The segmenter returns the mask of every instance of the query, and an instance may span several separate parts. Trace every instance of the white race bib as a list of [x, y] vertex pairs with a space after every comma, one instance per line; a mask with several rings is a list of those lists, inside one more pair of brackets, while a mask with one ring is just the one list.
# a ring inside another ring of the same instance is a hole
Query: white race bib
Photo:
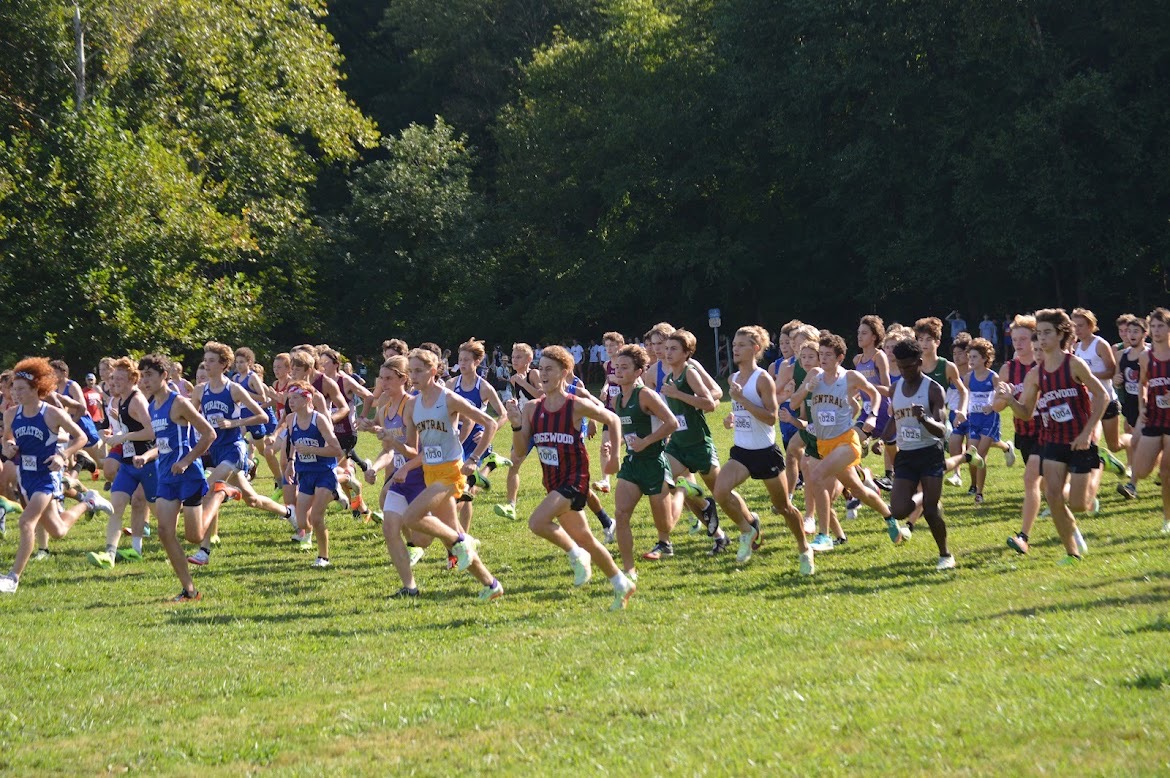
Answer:
[[980, 412], [983, 407], [991, 404], [992, 394], [987, 392], [972, 392], [969, 396], [969, 403], [968, 407], [974, 412]]
[[627, 448], [629, 448], [634, 440], [638, 437], [635, 433], [631, 433], [623, 436]]
[[868, 416], [870, 413], [872, 408], [872, 404], [869, 399], [865, 399], [862, 403], [861, 411], [863, 416]]
[[1056, 422], [1063, 423], [1071, 422], [1073, 419], [1073, 412], [1067, 403], [1063, 403], [1049, 409], [1049, 415], [1052, 420]]
[[443, 458], [443, 451], [441, 446], [425, 446], [423, 450], [424, 462], [432, 465], [441, 463]]
[[921, 441], [921, 430], [917, 427], [906, 426], [899, 428], [899, 440], [904, 443], [918, 442]]
[[1125, 392], [1131, 395], [1138, 395], [1138, 387], [1139, 385], [1137, 381], [1130, 381], [1126, 380], [1124, 386]]
[[317, 463], [317, 456], [314, 454], [308, 454], [298, 453], [297, 456], [298, 461], [305, 463]]
[[617, 398], [621, 393], [621, 386], [614, 384], [610, 384], [608, 388], [608, 393], [610, 398]]
[[837, 415], [835, 410], [817, 410], [817, 422], [820, 427], [834, 427], [837, 422]]
[[681, 414], [676, 414], [675, 417], [678, 423], [678, 431], [686, 431], [688, 427], [685, 415]]
[[37, 461], [35, 456], [31, 455], [21, 455], [21, 469], [27, 471], [37, 471]]
[[542, 465], [546, 465], [552, 467], [559, 467], [559, 451], [554, 447], [538, 446], [537, 449], [539, 459]]
[[160, 455], [166, 455], [172, 453], [170, 442], [169, 438], [160, 438], [157, 440], [158, 450]]
[[130, 458], [136, 456], [137, 452], [134, 441], [127, 441], [122, 444], [123, 457]]
[[1161, 394], [1156, 396], [1155, 401], [1156, 407], [1160, 409], [1166, 409], [1170, 408], [1170, 394]]
[[220, 421], [224, 418], [224, 414], [220, 413], [212, 413], [207, 415], [207, 419], [213, 427], [216, 427]]
[[750, 414], [745, 412], [741, 413], [736, 413], [734, 417], [734, 425], [736, 430], [750, 430], [752, 426]]
[[395, 470], [398, 470], [404, 467], [406, 463], [405, 457], [401, 454], [395, 453], [393, 457], [392, 465]]

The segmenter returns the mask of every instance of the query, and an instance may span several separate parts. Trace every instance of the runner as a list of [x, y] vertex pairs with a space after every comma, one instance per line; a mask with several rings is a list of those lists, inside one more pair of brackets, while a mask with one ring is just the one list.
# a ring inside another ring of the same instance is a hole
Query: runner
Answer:
[[[462, 446], [454, 430], [456, 418], [461, 416], [484, 427], [484, 433], [472, 455], [479, 458], [496, 432], [496, 422], [484, 412], [468, 403], [439, 382], [440, 359], [434, 352], [420, 347], [410, 353], [408, 368], [410, 378], [419, 393], [406, 404], [403, 413], [405, 432], [400, 453], [409, 460], [422, 454], [424, 476], [427, 486], [402, 515], [388, 514], [385, 522], [393, 533], [400, 533], [404, 527], [420, 531], [443, 542], [456, 557], [458, 571], [468, 570], [484, 587], [479, 596], [480, 601], [491, 601], [503, 595], [503, 588], [477, 556], [478, 540], [456, 529], [456, 501], [466, 486], [465, 476], [475, 471], [475, 463], [462, 460]], [[413, 597], [419, 594], [412, 573], [408, 566], [402, 587], [396, 596]], [[404, 571], [396, 564], [401, 575]]]
[[286, 391], [289, 410], [289, 429], [290, 448], [294, 461], [292, 467], [297, 486], [297, 504], [298, 525], [311, 529], [317, 544], [318, 556], [311, 566], [319, 569], [330, 568], [329, 537], [325, 516], [327, 506], [336, 496], [338, 485], [334, 470], [344, 451], [333, 431], [333, 426], [328, 414], [319, 412], [313, 408], [314, 391], [311, 385], [304, 380], [290, 382]]
[[[53, 538], [63, 538], [80, 517], [89, 511], [112, 512], [110, 504], [90, 489], [81, 496], [82, 501], [67, 510], [61, 511], [61, 474], [67, 459], [86, 445], [87, 436], [67, 413], [44, 402], [59, 382], [48, 360], [41, 358], [26, 358], [15, 365], [10, 390], [14, 404], [4, 412], [3, 455], [17, 463], [21, 493], [26, 503], [19, 520], [19, 543], [12, 567], [7, 575], [0, 577], [0, 593], [13, 594], [18, 590], [20, 578], [32, 554], [37, 528], [42, 528]], [[62, 448], [58, 442], [61, 432], [69, 438]]]
[[[881, 346], [886, 334], [884, 323], [880, 316], [871, 314], [861, 317], [857, 332], [857, 344], [860, 351], [853, 358], [854, 370], [860, 373], [883, 394], [874, 415], [873, 426], [868, 426], [865, 420], [870, 414], [870, 403], [864, 395], [860, 396], [861, 412], [857, 427], [864, 455], [871, 449], [871, 440], [874, 453], [881, 454], [884, 447], [883, 435], [890, 417], [889, 404], [890, 369], [888, 359]], [[883, 492], [892, 489], [892, 472], [887, 471], [884, 477], [876, 481]]]
[[[521, 410], [531, 401], [543, 396], [539, 372], [533, 368], [533, 349], [529, 344], [517, 342], [512, 345], [511, 361], [513, 372], [508, 381], [517, 403]], [[520, 480], [520, 469], [529, 451], [519, 451], [514, 446], [509, 456], [512, 463], [509, 467], [507, 477], [507, 502], [493, 507], [496, 514], [512, 520], [516, 520], [516, 509]]]
[[[893, 418], [887, 424], [896, 428], [899, 445], [895, 463], [891, 507], [895, 519], [907, 520], [920, 509], [936, 542], [939, 554], [936, 570], [954, 569], [956, 563], [947, 543], [947, 530], [940, 504], [943, 483], [946, 409], [943, 387], [921, 373], [922, 350], [915, 340], [907, 338], [895, 346], [894, 353], [901, 379], [895, 387], [891, 401]], [[919, 488], [921, 491], [920, 504], [915, 503]]]
[[886, 522], [888, 535], [893, 543], [898, 544], [910, 537], [910, 530], [901, 526], [877, 491], [866, 486], [857, 470], [861, 460], [861, 446], [854, 426], [852, 399], [863, 393], [871, 399], [871, 410], [865, 421], [871, 425], [875, 419], [872, 405], [879, 402], [880, 392], [857, 371], [840, 369], [846, 352], [844, 339], [827, 332], [819, 337], [819, 366], [810, 372], [805, 381], [793, 396], [792, 402], [798, 403], [811, 396], [812, 427], [817, 439], [818, 454], [821, 460], [806, 476], [806, 486], [831, 492], [835, 481], [839, 481], [856, 498], [877, 512]]
[[1101, 423], [1106, 447], [1099, 450], [1104, 468], [1093, 475], [1098, 481], [1105, 469], [1121, 477], [1127, 476], [1125, 464], [1115, 457], [1114, 453], [1126, 449], [1130, 441], [1121, 434], [1120, 425], [1121, 407], [1114, 390], [1113, 379], [1117, 371], [1117, 354], [1105, 339], [1096, 334], [1098, 330], [1096, 315], [1089, 309], [1075, 308], [1071, 314], [1077, 339], [1074, 354], [1086, 362], [1093, 374], [1101, 381], [1107, 392], [1108, 402]]
[[1170, 311], [1164, 308], [1156, 308], [1148, 315], [1148, 324], [1152, 345], [1139, 356], [1139, 413], [1137, 426], [1140, 430], [1140, 439], [1137, 444], [1133, 473], [1135, 481], [1148, 477], [1158, 466], [1161, 483], [1163, 510], [1163, 534], [1170, 534]]
[[543, 482], [547, 495], [529, 518], [529, 527], [534, 533], [566, 552], [576, 586], [582, 586], [591, 579], [593, 563], [598, 565], [614, 587], [614, 600], [610, 610], [622, 610], [636, 590], [635, 583], [620, 570], [607, 550], [591, 533], [583, 513], [589, 488], [589, 460], [581, 430], [581, 419], [589, 419], [607, 426], [607, 433], [602, 445], [603, 472], [617, 472], [617, 454], [620, 444], [618, 417], [592, 400], [565, 393], [566, 384], [573, 373], [574, 358], [563, 347], [551, 346], [543, 350], [540, 371], [545, 395], [521, 409], [514, 399], [507, 403], [507, 414], [512, 426], [515, 450], [528, 449], [530, 442], [535, 446], [542, 468]]
[[[1141, 438], [1138, 428], [1140, 381], [1140, 357], [1146, 352], [1147, 318], [1125, 313], [1119, 320], [1119, 330], [1123, 336], [1126, 347], [1118, 356], [1118, 370], [1114, 378], [1114, 384], [1121, 401], [1122, 413], [1126, 423], [1125, 432], [1128, 439], [1127, 456], [1129, 462], [1134, 463], [1136, 459], [1136, 447]], [[1137, 486], [1131, 470], [1129, 482], [1118, 484], [1117, 492], [1127, 499], [1135, 499], [1137, 495]]]
[[[604, 333], [603, 344], [607, 356], [603, 368], [605, 372], [605, 378], [601, 393], [603, 404], [608, 410], [613, 410], [615, 406], [615, 398], [621, 394], [621, 389], [614, 378], [615, 371], [613, 361], [620, 350], [625, 344], [624, 336], [619, 332], [612, 331]], [[608, 493], [611, 487], [609, 475], [603, 474], [602, 479], [591, 484], [591, 491]], [[611, 538], [607, 537], [606, 542], [612, 542]]]
[[813, 552], [807, 543], [799, 511], [792, 505], [786, 480], [784, 456], [775, 443], [778, 409], [775, 387], [768, 372], [758, 367], [757, 362], [770, 340], [766, 330], [758, 326], [744, 326], [737, 330], [732, 341], [732, 353], [736, 371], [729, 376], [729, 390], [732, 400], [732, 411], [724, 420], [724, 427], [734, 430], [734, 444], [730, 451], [730, 458], [721, 471], [714, 487], [714, 497], [726, 515], [734, 520], [741, 531], [737, 559], [742, 565], [762, 543], [762, 530], [758, 515], [748, 512], [742, 500], [734, 499], [734, 489], [750, 478], [763, 482], [775, 512], [781, 514], [796, 540], [800, 556], [800, 573], [811, 576], [815, 571]]
[[[1001, 442], [1000, 414], [993, 404], [995, 389], [998, 382], [996, 374], [990, 369], [995, 357], [994, 346], [987, 340], [981, 337], [973, 340], [968, 348], [969, 371], [965, 379], [969, 393], [968, 435], [980, 456], [985, 458], [992, 446]], [[984, 505], [983, 493], [986, 477], [986, 468], [971, 467], [972, 484], [975, 489], [974, 499], [975, 505]], [[1015, 463], [1015, 455], [1012, 449], [1009, 466]]]
[[132, 548], [120, 551], [118, 545], [123, 532], [122, 519], [124, 512], [137, 493], [152, 507], [156, 500], [158, 482], [157, 449], [154, 445], [154, 433], [147, 399], [137, 386], [140, 376], [137, 366], [127, 356], [112, 362], [109, 380], [111, 394], [117, 403], [116, 429], [112, 428], [106, 439], [106, 445], [119, 453], [115, 456], [119, 464], [111, 489], [112, 512], [109, 518], [104, 551], [90, 552], [87, 557], [89, 563], [99, 568], [112, 569], [117, 561], [138, 561], [142, 559], [143, 523], [132, 513]]
[[[959, 444], [966, 435], [965, 425], [968, 409], [968, 390], [957, 365], [938, 355], [938, 347], [941, 341], [942, 323], [937, 317], [926, 317], [916, 321], [914, 327], [915, 338], [923, 353], [922, 372], [944, 388], [946, 393], [949, 412], [949, 423], [953, 429], [948, 442], [950, 454], [946, 461], [946, 471], [954, 471], [964, 463], [972, 464], [976, 467], [983, 467], [985, 463], [974, 447], [968, 446], [965, 452], [954, 452], [955, 430], [959, 431]], [[962, 480], [956, 471], [946, 482], [961, 486]]]
[[[631, 523], [632, 512], [644, 495], [649, 501], [658, 541], [645, 558], [662, 559], [674, 556], [669, 534], [673, 528], [664, 490], [669, 468], [663, 449], [663, 441], [678, 428], [678, 423], [658, 393], [639, 383], [649, 363], [648, 353], [638, 345], [622, 346], [614, 360], [614, 378], [621, 390], [614, 403], [614, 412], [620, 420], [622, 437], [626, 446], [626, 454], [617, 475], [615, 493], [616, 535], [625, 573], [633, 580], [637, 580]], [[656, 430], [651, 423], [652, 417], [660, 421]]]
[[[1039, 410], [1035, 410], [1030, 418], [1020, 418], [1013, 413], [1014, 447], [1024, 459], [1025, 465], [1023, 477], [1024, 493], [1021, 511], [1021, 531], [1006, 541], [1009, 547], [1024, 555], [1029, 551], [1028, 539], [1041, 507], [1041, 446], [1040, 437], [1042, 422]], [[1034, 349], [1036, 321], [1032, 315], [1016, 315], [1011, 323], [1010, 338], [1014, 354], [1013, 359], [1001, 366], [993, 407], [999, 412], [1010, 405], [1009, 398], [1022, 399], [1027, 374], [1034, 369], [1036, 362]]]
[[[468, 488], [458, 500], [458, 520], [464, 532], [469, 532], [473, 513], [472, 501], [477, 488], [490, 489], [491, 485], [487, 477], [480, 472], [481, 467], [493, 470], [500, 465], [511, 466], [513, 460], [496, 456], [488, 437], [485, 447], [480, 446], [486, 431], [483, 426], [461, 420], [459, 428], [464, 461], [474, 464]], [[448, 384], [448, 389], [481, 411], [490, 407], [495, 410], [498, 418], [503, 418], [506, 412], [495, 388], [478, 373], [485, 355], [484, 342], [470, 339], [459, 346], [458, 355], [458, 371]], [[473, 458], [472, 454], [482, 449], [482, 453]]]
[[1027, 374], [1021, 399], [1005, 397], [1017, 418], [1030, 419], [1038, 407], [1041, 413], [1041, 470], [1044, 480], [1044, 492], [1053, 520], [1067, 553], [1061, 564], [1078, 564], [1087, 549], [1073, 513], [1088, 510], [1094, 501], [1092, 471], [1100, 467], [1097, 447], [1093, 440], [1094, 431], [1108, 404], [1108, 394], [1098, 378], [1094, 376], [1084, 361], [1065, 351], [1073, 343], [1073, 323], [1064, 309], [1047, 309], [1036, 312], [1036, 337], [1041, 350], [1037, 367]]
[[140, 386], [150, 401], [149, 406], [152, 428], [158, 453], [158, 484], [155, 507], [160, 539], [169, 561], [183, 589], [173, 602], [188, 602], [202, 599], [202, 595], [194, 587], [184, 552], [177, 535], [177, 523], [180, 506], [184, 516], [184, 536], [188, 542], [198, 543], [207, 537], [210, 519], [203, 511], [203, 499], [209, 490], [201, 458], [216, 440], [216, 430], [190, 401], [169, 388], [166, 381], [169, 359], [159, 355], [148, 355], [139, 361]]

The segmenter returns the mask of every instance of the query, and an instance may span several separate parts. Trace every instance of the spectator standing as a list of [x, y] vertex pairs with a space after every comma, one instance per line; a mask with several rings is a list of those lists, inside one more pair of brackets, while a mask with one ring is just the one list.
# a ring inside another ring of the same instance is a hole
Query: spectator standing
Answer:
[[968, 326], [966, 321], [957, 310], [953, 310], [944, 318], [950, 322], [951, 334], [952, 340], [958, 337], [959, 334], [968, 331]]
[[999, 339], [999, 329], [997, 323], [991, 319], [989, 314], [984, 314], [982, 320], [979, 325], [980, 336], [994, 345], [998, 345]]

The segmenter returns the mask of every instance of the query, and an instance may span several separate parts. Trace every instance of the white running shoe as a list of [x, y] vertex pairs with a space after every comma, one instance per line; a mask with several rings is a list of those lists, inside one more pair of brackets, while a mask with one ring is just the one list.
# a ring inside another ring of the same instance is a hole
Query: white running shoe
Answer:
[[1004, 456], [1006, 467], [1014, 467], [1017, 460], [1016, 450], [1012, 441], [1006, 441], [1008, 448], [1005, 452]]
[[610, 525], [603, 530], [604, 534], [604, 543], [609, 544], [615, 543], [617, 525], [616, 524], [616, 520], [611, 520]]
[[946, 479], [946, 483], [955, 486], [962, 486], [962, 479], [957, 471], [953, 471]]
[[845, 517], [847, 521], [856, 520], [858, 513], [857, 509], [853, 508], [847, 508]]
[[456, 570], [460, 572], [466, 571], [471, 564], [477, 559], [477, 549], [479, 545], [479, 541], [471, 536], [464, 534], [464, 540], [455, 544], [452, 548], [452, 552], [457, 560]]
[[629, 599], [636, 591], [636, 585], [633, 579], [628, 575], [623, 575], [614, 588], [614, 600], [610, 607], [610, 611], [619, 611], [625, 608]]
[[204, 566], [208, 564], [209, 560], [209, 554], [201, 548], [196, 553], [188, 557], [187, 561], [191, 564], [199, 566]]
[[110, 502], [93, 490], [87, 490], [81, 497], [81, 501], [85, 503], [93, 513], [102, 513], [108, 516], [112, 516], [113, 512], [113, 508]]
[[800, 554], [800, 575], [812, 576], [815, 573], [814, 552], [811, 546], [809, 550]]
[[580, 587], [588, 583], [592, 576], [591, 561], [589, 554], [582, 549], [578, 548], [568, 554], [570, 566], [574, 574], [574, 586]]
[[0, 593], [9, 594], [14, 594], [18, 588], [18, 580], [10, 575], [0, 576]]
[[1087, 552], [1088, 548], [1087, 544], [1078, 526], [1074, 531], [1074, 539], [1079, 552], [1082, 556]]
[[331, 561], [322, 557], [317, 557], [315, 561], [311, 563], [311, 567], [316, 568], [327, 568], [331, 566]]
[[736, 559], [737, 563], [744, 563], [751, 559], [752, 553], [752, 544], [756, 535], [756, 531], [754, 527], [750, 527], [748, 531], [741, 533], [739, 539], [739, 545]]
[[953, 569], [957, 566], [953, 555], [949, 555], [947, 556], [940, 556], [936, 566], [936, 570], [940, 571]]
[[805, 516], [803, 522], [803, 530], [806, 535], [810, 535], [816, 533], [816, 522], [814, 516]]
[[604, 494], [608, 494], [611, 488], [610, 484], [610, 480], [608, 476], [592, 483], [592, 488], [596, 491]]

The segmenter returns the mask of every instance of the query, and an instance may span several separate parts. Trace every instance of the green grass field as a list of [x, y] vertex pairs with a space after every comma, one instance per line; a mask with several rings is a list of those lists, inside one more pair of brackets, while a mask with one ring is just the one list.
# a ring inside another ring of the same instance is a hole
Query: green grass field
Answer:
[[[100, 549], [104, 521], [82, 520], [47, 561], [30, 563], [17, 595], [0, 600], [0, 774], [91, 774], [140, 770], [176, 774], [459, 774], [489, 772], [656, 774], [800, 774], [913, 773], [1106, 775], [1170, 773], [1170, 538], [1161, 535], [1160, 503], [1153, 483], [1143, 484], [1140, 500], [1125, 504], [1106, 475], [1101, 515], [1081, 519], [1090, 553], [1077, 569], [1055, 566], [1062, 553], [1049, 520], [1039, 520], [1030, 557], [1017, 557], [1004, 542], [1017, 529], [1021, 472], [992, 453], [985, 505], [977, 510], [963, 488], [945, 487], [945, 504], [958, 570], [936, 573], [936, 549], [924, 525], [907, 546], [892, 547], [876, 514], [863, 509], [844, 548], [819, 555], [814, 579], [799, 578], [794, 544], [768, 512], [761, 487], [746, 486], [747, 502], [766, 517], [767, 543], [746, 566], [736, 566], [734, 551], [709, 559], [707, 538], [676, 530], [674, 560], [640, 564], [639, 592], [624, 613], [610, 613], [611, 589], [602, 576], [576, 591], [564, 556], [526, 528], [492, 514], [493, 493], [479, 498], [473, 532], [485, 542], [480, 553], [507, 588], [505, 598], [483, 607], [471, 577], [448, 571], [436, 546], [415, 570], [424, 595], [416, 602], [387, 601], [398, 585], [377, 527], [331, 511], [333, 570], [309, 569], [313, 554], [292, 549], [284, 521], [232, 505], [223, 513], [223, 542], [209, 566], [194, 572], [205, 601], [181, 607], [163, 602], [179, 588], [155, 539], [147, 540], [147, 561], [103, 572], [86, 566], [83, 552]], [[537, 461], [525, 465], [519, 512], [524, 516], [542, 496]], [[655, 538], [645, 502], [634, 516], [638, 549], [647, 550]], [[5, 569], [16, 547], [12, 531], [0, 550]], [[725, 453], [730, 434], [719, 427], [716, 438]], [[376, 440], [363, 435], [363, 449], [372, 453]]]

